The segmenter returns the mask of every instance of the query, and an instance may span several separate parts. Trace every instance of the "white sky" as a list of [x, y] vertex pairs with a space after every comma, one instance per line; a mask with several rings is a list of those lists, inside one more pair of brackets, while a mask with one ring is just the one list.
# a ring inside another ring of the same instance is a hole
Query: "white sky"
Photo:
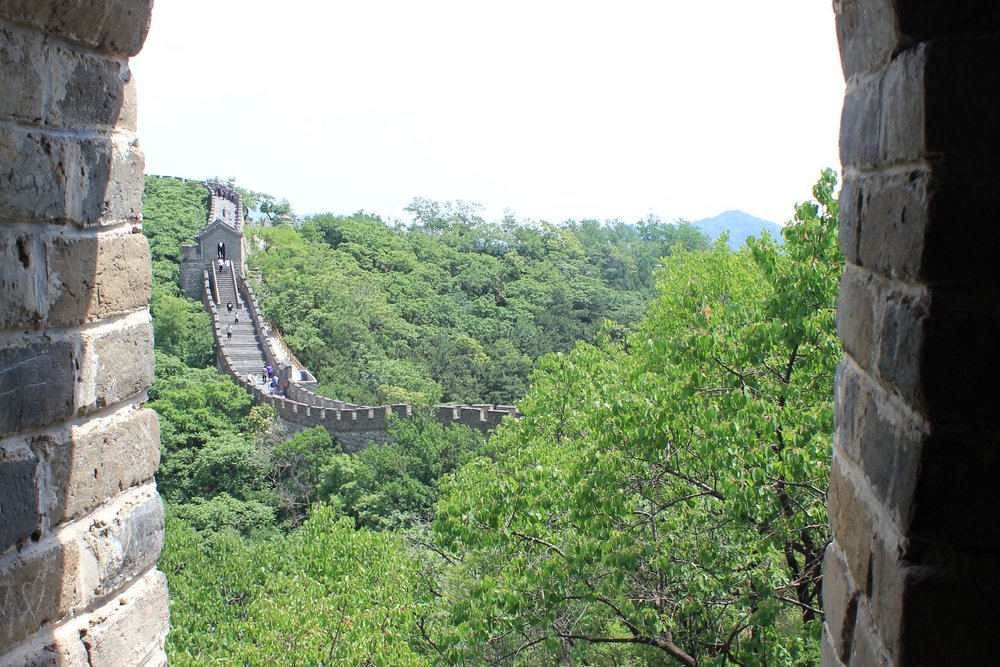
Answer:
[[149, 173], [201, 178], [236, 178], [239, 185], [289, 199], [297, 214], [366, 211], [409, 220], [402, 210], [415, 196], [480, 203], [488, 220], [510, 208], [517, 217], [556, 222], [571, 218], [639, 220], [651, 212], [665, 219], [700, 219], [734, 208], [780, 223], [790, 219], [794, 203], [807, 199], [822, 167], [839, 168], [837, 141], [844, 86], [830, 0], [533, 0], [408, 0], [155, 0], [151, 30], [143, 51], [131, 61], [139, 89], [139, 132]]

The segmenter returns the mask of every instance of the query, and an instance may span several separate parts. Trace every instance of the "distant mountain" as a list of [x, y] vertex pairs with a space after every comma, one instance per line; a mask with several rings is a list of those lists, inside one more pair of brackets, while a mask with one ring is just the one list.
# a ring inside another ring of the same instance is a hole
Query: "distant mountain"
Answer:
[[714, 240], [724, 232], [728, 230], [730, 237], [727, 245], [736, 250], [745, 243], [746, 239], [752, 236], [760, 237], [765, 230], [780, 243], [782, 243], [780, 232], [783, 226], [756, 217], [741, 211], [731, 210], [712, 217], [692, 222], [694, 226]]

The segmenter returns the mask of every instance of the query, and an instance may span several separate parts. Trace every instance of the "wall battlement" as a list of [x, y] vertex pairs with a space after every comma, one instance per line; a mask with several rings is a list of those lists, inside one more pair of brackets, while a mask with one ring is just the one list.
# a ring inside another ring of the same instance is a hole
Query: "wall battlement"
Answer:
[[[412, 406], [405, 404], [374, 406], [362, 406], [321, 396], [311, 389], [316, 380], [295, 357], [263, 317], [253, 290], [244, 276], [234, 272], [237, 290], [254, 331], [263, 365], [272, 365], [281, 378], [288, 381], [285, 396], [271, 395], [264, 385], [248, 378], [246, 371], [240, 369], [231, 352], [232, 345], [227, 339], [217, 294], [215, 270], [208, 264], [202, 275], [202, 295], [205, 306], [212, 317], [214, 337], [217, 343], [219, 368], [253, 396], [255, 403], [273, 406], [281, 419], [295, 426], [308, 427], [322, 426], [348, 451], [357, 451], [371, 442], [385, 442], [387, 435], [387, 424], [390, 416], [406, 419], [414, 415]], [[459, 424], [473, 428], [488, 436], [506, 418], [519, 416], [516, 406], [473, 405], [437, 406], [433, 413], [436, 420], [444, 426]]]

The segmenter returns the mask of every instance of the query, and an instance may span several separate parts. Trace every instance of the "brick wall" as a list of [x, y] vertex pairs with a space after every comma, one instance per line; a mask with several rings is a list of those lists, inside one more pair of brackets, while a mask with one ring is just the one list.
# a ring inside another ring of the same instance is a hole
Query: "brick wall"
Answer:
[[1000, 459], [994, 385], [1000, 374], [1000, 265], [990, 255], [1000, 247], [1000, 228], [995, 211], [1000, 194], [1000, 8], [996, 2], [930, 2], [915, 0], [839, 0], [834, 3], [847, 87], [842, 119], [841, 152], [845, 178], [841, 198], [841, 247], [847, 259], [838, 308], [838, 329], [846, 353], [836, 383], [836, 430], [829, 496], [830, 521], [836, 539], [827, 552], [824, 570], [824, 666], [988, 664], [996, 618], [991, 604], [999, 595], [996, 518], [1000, 509], [992, 479]]
[[123, 665], [161, 664], [168, 617], [165, 578], [154, 568], [163, 542], [163, 511], [153, 480], [160, 452], [157, 416], [140, 406], [153, 377], [152, 331], [147, 307], [151, 281], [148, 245], [140, 233], [143, 159], [136, 138], [135, 88], [127, 63], [145, 39], [152, 2], [146, 0], [1, 0], [0, 5], [0, 357], [0, 665], [58, 664]]

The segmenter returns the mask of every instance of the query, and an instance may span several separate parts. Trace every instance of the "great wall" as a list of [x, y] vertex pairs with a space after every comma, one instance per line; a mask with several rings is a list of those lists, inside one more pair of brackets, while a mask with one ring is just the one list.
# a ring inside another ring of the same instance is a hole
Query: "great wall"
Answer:
[[[255, 403], [273, 406], [280, 419], [293, 429], [322, 426], [349, 452], [357, 451], [372, 442], [385, 442], [390, 415], [405, 419], [414, 416], [414, 407], [408, 404], [365, 406], [328, 398], [313, 391], [318, 382], [288, 348], [275, 328], [263, 315], [246, 270], [247, 247], [244, 234], [247, 212], [238, 192], [213, 183], [202, 183], [209, 191], [209, 212], [206, 228], [197, 236], [197, 244], [182, 247], [181, 288], [187, 296], [200, 299], [211, 316], [219, 369], [252, 395]], [[488, 436], [506, 417], [517, 417], [516, 406], [475, 404], [471, 405], [442, 405], [432, 408], [437, 421], [446, 426], [457, 424], [473, 428]], [[279, 392], [272, 391], [262, 370], [268, 367], [273, 369], [279, 383]], [[227, 258], [220, 263], [219, 248]], [[188, 181], [178, 177], [153, 176]]]
[[[822, 666], [826, 667], [983, 665], [994, 652], [995, 601], [1000, 595], [999, 532], [986, 529], [999, 510], [994, 486], [999, 429], [992, 381], [1000, 371], [996, 340], [1000, 285], [996, 259], [1000, 104], [1000, 6], [995, 2], [890, 2], [886, 0], [837, 0], [833, 3], [846, 86], [839, 145], [845, 176], [841, 197], [841, 247], [848, 261], [838, 306], [839, 334], [845, 353], [835, 390], [835, 438], [828, 503], [834, 541], [825, 553]], [[166, 579], [155, 567], [163, 542], [163, 512], [154, 479], [159, 459], [158, 416], [142, 406], [153, 377], [153, 340], [148, 311], [151, 277], [148, 247], [140, 231], [144, 161], [136, 133], [137, 91], [127, 60], [143, 47], [152, 13], [152, 0], [0, 2], [0, 278], [0, 665], [163, 666], [169, 619]]]

